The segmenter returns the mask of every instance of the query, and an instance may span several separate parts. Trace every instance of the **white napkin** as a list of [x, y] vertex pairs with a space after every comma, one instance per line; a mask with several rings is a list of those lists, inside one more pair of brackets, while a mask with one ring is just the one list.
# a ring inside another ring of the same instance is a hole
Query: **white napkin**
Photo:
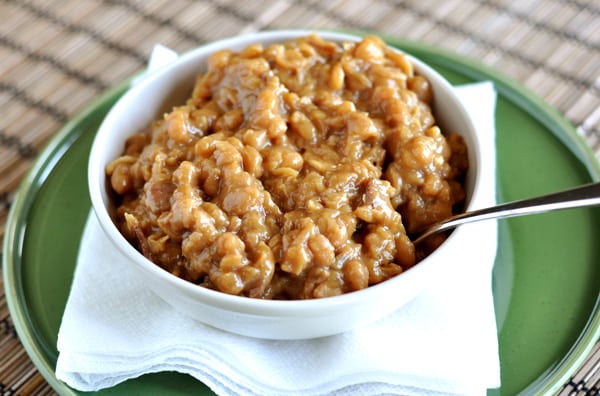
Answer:
[[[496, 223], [491, 221], [465, 226], [474, 241], [468, 252], [453, 263], [443, 283], [433, 285], [396, 313], [365, 328], [326, 338], [296, 341], [275, 341], [247, 338], [208, 327], [177, 312], [146, 288], [105, 237], [95, 217], [90, 215], [81, 243], [75, 275], [58, 336], [59, 356], [56, 369], [56, 376], [72, 387], [84, 391], [98, 390], [147, 373], [163, 371], [176, 371], [190, 374], [219, 394], [295, 395], [346, 394], [453, 394], [484, 395], [487, 388], [497, 388], [500, 383], [497, 335], [491, 288], [491, 277], [496, 248]], [[494, 175], [494, 123], [495, 93], [492, 83], [485, 82], [457, 88], [458, 93], [470, 110], [484, 141], [484, 174]], [[481, 205], [495, 203], [495, 180], [491, 176], [486, 182], [486, 196]]]

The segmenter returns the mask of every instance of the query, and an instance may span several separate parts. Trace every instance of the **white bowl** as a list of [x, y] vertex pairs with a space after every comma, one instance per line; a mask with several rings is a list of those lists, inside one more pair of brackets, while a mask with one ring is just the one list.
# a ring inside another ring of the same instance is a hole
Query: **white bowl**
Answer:
[[[170, 274], [148, 260], [123, 237], [113, 222], [109, 213], [110, 202], [105, 173], [106, 164], [121, 155], [127, 137], [143, 128], [177, 104], [182, 104], [190, 94], [196, 77], [208, 56], [214, 52], [226, 48], [240, 50], [253, 43], [267, 44], [285, 41], [317, 32], [322, 38], [333, 41], [359, 41], [359, 37], [329, 32], [292, 30], [264, 32], [244, 35], [207, 44], [181, 56], [174, 62], [150, 74], [136, 83], [113, 107], [104, 120], [94, 140], [89, 161], [88, 180], [93, 208], [104, 231], [130, 264], [135, 267], [150, 289], [175, 308], [202, 322], [224, 330], [248, 336], [272, 339], [300, 339], [332, 335], [362, 326], [387, 315], [400, 308], [440, 275], [449, 258], [460, 257], [465, 252], [460, 250], [469, 244], [462, 236], [461, 229], [455, 230], [445, 242], [429, 256], [412, 268], [391, 279], [359, 291], [338, 296], [319, 299], [284, 301], [263, 300], [230, 295], [198, 286]], [[462, 133], [468, 147], [470, 166], [466, 182], [467, 210], [478, 200], [480, 145], [472, 122], [447, 81], [432, 69], [417, 59], [411, 57], [415, 69], [431, 82], [434, 93], [434, 114], [438, 123], [444, 128]]]

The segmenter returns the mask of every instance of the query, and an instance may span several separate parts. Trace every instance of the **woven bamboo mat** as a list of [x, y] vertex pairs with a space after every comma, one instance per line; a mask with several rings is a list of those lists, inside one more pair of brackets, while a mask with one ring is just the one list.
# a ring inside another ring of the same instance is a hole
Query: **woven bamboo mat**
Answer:
[[[32, 1], [0, 0], [0, 236], [4, 234], [6, 219], [16, 189], [37, 154], [64, 123], [92, 102], [99, 94], [142, 68], [154, 44], [159, 42], [180, 52], [215, 39], [258, 30], [294, 27], [338, 29], [365, 29], [432, 44], [466, 55], [507, 74], [537, 94], [567, 117], [600, 157], [600, 4], [595, 0], [484, 0], [480, 1], [466, 0], [346, 0], [324, 1], [313, 0], [255, 1], [229, 0], [155, 0], [151, 1], [121, 0], [91, 1], [69, 0], [44, 0]], [[54, 394], [52, 390], [30, 361], [16, 335], [0, 280], [0, 394]], [[600, 383], [600, 343], [577, 373], [566, 385], [560, 394], [597, 394]]]

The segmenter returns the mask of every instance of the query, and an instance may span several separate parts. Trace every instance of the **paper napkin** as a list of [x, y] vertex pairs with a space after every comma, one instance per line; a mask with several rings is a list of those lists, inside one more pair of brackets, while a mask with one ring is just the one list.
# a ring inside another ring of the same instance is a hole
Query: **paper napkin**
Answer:
[[[496, 251], [497, 235], [496, 222], [488, 221], [465, 226], [463, 232], [470, 232], [473, 242], [464, 256], [455, 261], [443, 282], [433, 284], [399, 311], [367, 327], [333, 336], [310, 340], [288, 341], [259, 340], [232, 334], [204, 325], [176, 311], [149, 290], [111, 245], [92, 214], [89, 218], [84, 232], [73, 282], [58, 336], [59, 356], [56, 369], [56, 376], [72, 387], [84, 391], [98, 390], [147, 373], [163, 371], [175, 371], [190, 374], [219, 394], [269, 395], [376, 394], [454, 394], [483, 395], [487, 388], [499, 387], [500, 379], [497, 334], [491, 287], [492, 268]], [[484, 174], [493, 175], [495, 163], [494, 138], [495, 92], [492, 83], [486, 82], [455, 88], [469, 110], [484, 141]], [[492, 205], [495, 201], [495, 180], [489, 177], [481, 205]]]

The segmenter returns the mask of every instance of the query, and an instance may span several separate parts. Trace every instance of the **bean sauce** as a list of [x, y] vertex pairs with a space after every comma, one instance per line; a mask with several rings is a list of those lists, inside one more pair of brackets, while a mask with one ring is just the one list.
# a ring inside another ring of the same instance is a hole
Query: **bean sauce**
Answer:
[[431, 111], [433, 93], [429, 80], [416, 73], [408, 57], [387, 47], [378, 37], [370, 36], [357, 43], [333, 43], [313, 35], [278, 44], [252, 45], [239, 52], [225, 50], [212, 54], [205, 71], [198, 75], [190, 99], [127, 140], [123, 154], [105, 168], [117, 201], [116, 222], [123, 235], [154, 263], [177, 276], [202, 286], [231, 294], [266, 299], [303, 299], [325, 297], [360, 290], [393, 277], [415, 265], [443, 240], [443, 236], [416, 250], [408, 235], [449, 215], [464, 202], [463, 179], [468, 168], [467, 149], [460, 135], [440, 130]]

